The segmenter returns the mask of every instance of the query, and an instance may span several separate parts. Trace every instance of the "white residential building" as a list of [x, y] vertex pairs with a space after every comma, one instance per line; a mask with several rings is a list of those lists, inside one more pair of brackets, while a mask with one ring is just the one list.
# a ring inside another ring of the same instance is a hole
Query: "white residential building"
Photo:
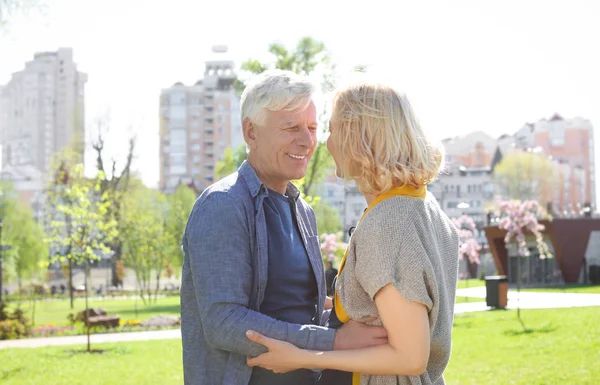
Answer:
[[2, 146], [3, 167], [31, 165], [41, 171], [43, 175], [50, 171], [51, 159], [54, 154], [63, 150], [68, 146], [74, 146], [83, 158], [84, 130], [84, 98], [87, 75], [77, 70], [77, 66], [73, 60], [73, 50], [69, 48], [61, 48], [53, 52], [40, 52], [35, 54], [33, 60], [26, 63], [23, 70], [13, 73], [11, 80], [0, 91], [0, 138]]

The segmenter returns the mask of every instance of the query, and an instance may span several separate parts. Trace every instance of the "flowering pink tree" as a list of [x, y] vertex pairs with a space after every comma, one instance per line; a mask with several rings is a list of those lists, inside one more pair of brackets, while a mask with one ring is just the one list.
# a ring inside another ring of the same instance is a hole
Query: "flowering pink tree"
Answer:
[[470, 216], [464, 215], [460, 217], [452, 220], [459, 231], [459, 260], [463, 260], [466, 257], [470, 263], [478, 264], [480, 263], [479, 254], [481, 247], [475, 239], [476, 226], [473, 220]]
[[531, 254], [527, 248], [525, 232], [528, 231], [535, 236], [539, 253], [541, 259], [553, 257], [543, 239], [543, 231], [545, 227], [537, 222], [544, 215], [537, 201], [530, 200], [525, 202], [517, 201], [504, 201], [500, 203], [501, 218], [497, 227], [507, 231], [504, 241], [507, 246], [513, 242], [516, 243], [518, 256], [527, 257]]
[[342, 241], [342, 232], [334, 234], [321, 234], [321, 249], [324, 263], [330, 261], [335, 264], [341, 262], [341, 258], [342, 259], [347, 246], [347, 244]]
[[[504, 241], [508, 251], [511, 244], [516, 251], [518, 256], [517, 271], [517, 291], [520, 296], [521, 276], [521, 258], [530, 256], [525, 233], [528, 232], [534, 235], [536, 240], [537, 246], [541, 259], [553, 257], [548, 247], [543, 238], [543, 231], [546, 227], [538, 223], [538, 218], [542, 218], [544, 214], [538, 202], [531, 200], [526, 201], [504, 201], [500, 203], [501, 218], [497, 226], [507, 232]], [[520, 314], [520, 307], [518, 302], [517, 307], [517, 314], [520, 322], [525, 330], [525, 327]]]

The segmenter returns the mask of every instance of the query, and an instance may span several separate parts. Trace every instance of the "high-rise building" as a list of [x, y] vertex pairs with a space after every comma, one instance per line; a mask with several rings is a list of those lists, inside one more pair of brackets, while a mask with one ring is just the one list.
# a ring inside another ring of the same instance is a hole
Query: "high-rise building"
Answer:
[[61, 48], [57, 51], [35, 53], [33, 60], [26, 63], [23, 70], [13, 73], [10, 81], [0, 89], [0, 139], [2, 143], [2, 166], [33, 166], [45, 175], [50, 171], [51, 159], [54, 154], [63, 150], [68, 146], [73, 146], [83, 159], [84, 129], [84, 90], [88, 75], [77, 70], [77, 66], [73, 60], [73, 50], [69, 48]]
[[193, 183], [196, 188], [201, 190], [211, 184], [215, 178], [216, 163], [223, 157], [225, 149], [229, 147], [234, 149], [243, 144], [240, 115], [240, 100], [233, 86], [236, 79], [234, 62], [227, 58], [227, 47], [217, 45], [213, 50], [213, 57], [205, 62], [204, 78], [189, 86], [178, 83], [161, 91], [160, 102], [160, 185], [160, 189], [168, 192], [173, 190], [181, 183], [189, 184]]

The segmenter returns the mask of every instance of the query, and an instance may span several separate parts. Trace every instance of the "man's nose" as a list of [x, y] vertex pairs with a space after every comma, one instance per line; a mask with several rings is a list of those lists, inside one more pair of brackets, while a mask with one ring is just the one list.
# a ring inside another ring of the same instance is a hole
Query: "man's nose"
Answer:
[[300, 145], [301, 145], [308, 148], [312, 148], [315, 146], [316, 142], [316, 135], [313, 129], [312, 129], [307, 126], [303, 125], [300, 130], [299, 136], [300, 136], [298, 141]]

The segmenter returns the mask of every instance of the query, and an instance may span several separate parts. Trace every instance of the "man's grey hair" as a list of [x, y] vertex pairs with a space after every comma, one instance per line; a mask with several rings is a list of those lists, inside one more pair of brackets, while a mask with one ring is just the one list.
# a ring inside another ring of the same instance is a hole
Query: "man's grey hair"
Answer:
[[268, 70], [258, 75], [251, 80], [243, 92], [241, 98], [241, 121], [247, 119], [258, 124], [264, 124], [267, 111], [292, 111], [298, 109], [306, 108], [312, 100], [316, 89], [315, 85], [309, 77], [299, 75], [291, 71], [281, 70]]

